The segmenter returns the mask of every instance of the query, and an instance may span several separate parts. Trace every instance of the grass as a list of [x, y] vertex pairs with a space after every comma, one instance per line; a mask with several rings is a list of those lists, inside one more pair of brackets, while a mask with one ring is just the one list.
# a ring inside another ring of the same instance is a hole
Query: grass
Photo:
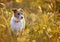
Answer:
[[[60, 42], [60, 22], [59, 17], [55, 15], [55, 13], [50, 14], [46, 13], [42, 14], [36, 14], [30, 13], [32, 14], [24, 13], [26, 21], [26, 28], [22, 34], [24, 34], [22, 36], [17, 38], [17, 41], [16, 40], [16, 36], [13, 35], [11, 29], [10, 25], [10, 21], [12, 14], [13, 14], [11, 10], [9, 11], [6, 10], [5, 12], [2, 8], [2, 10], [0, 10], [0, 42], [56, 42]], [[28, 14], [28, 15], [27, 16], [27, 14]]]

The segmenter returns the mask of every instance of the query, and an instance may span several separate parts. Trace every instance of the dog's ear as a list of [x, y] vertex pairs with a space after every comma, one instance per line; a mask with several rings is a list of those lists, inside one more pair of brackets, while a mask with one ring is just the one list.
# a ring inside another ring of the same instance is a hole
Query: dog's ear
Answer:
[[15, 13], [17, 12], [17, 9], [15, 9], [11, 10]]

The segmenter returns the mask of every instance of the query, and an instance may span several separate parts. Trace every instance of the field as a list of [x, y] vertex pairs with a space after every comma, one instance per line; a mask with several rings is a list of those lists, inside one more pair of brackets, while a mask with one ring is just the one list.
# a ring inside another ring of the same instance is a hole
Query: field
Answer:
[[[11, 1], [7, 1], [7, 2], [8, 3], [4, 4], [5, 1], [0, 1], [0, 42], [60, 42], [60, 12], [59, 14], [60, 10], [59, 12], [60, 7], [59, 9], [60, 6], [57, 6], [57, 4], [60, 4], [60, 0], [59, 3], [55, 4], [55, 3], [55, 0], [54, 1], [50, 2], [52, 3], [52, 5], [53, 6], [50, 6], [51, 4], [48, 3], [49, 4], [44, 4], [44, 5], [41, 3], [45, 1], [41, 0], [38, 0], [37, 2], [33, 0], [30, 1], [26, 0], [25, 1], [23, 0], [18, 1], [20, 0], [16, 0], [16, 3], [14, 0], [13, 6], [8, 6], [11, 5], [12, 0]], [[13, 14], [12, 8], [13, 9], [14, 8], [18, 8], [16, 9], [21, 8], [22, 8], [24, 12], [23, 11], [25, 18], [26, 22], [25, 26], [26, 24], [24, 32], [22, 33], [21, 37], [17, 37], [13, 34], [12, 33], [10, 25], [10, 21]], [[18, 7], [16, 6], [18, 3]], [[53, 3], [51, 2], [54, 2], [54, 3]], [[48, 5], [48, 9], [47, 7]], [[56, 5], [57, 7], [55, 7]], [[57, 8], [57, 10], [55, 9]], [[45, 2], [47, 1], [48, 2], [47, 0]]]

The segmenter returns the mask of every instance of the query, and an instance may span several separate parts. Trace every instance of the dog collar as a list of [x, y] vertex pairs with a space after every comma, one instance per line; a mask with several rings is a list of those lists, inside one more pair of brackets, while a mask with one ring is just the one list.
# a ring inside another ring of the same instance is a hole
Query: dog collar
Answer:
[[21, 22], [19, 21], [13, 21], [16, 23]]

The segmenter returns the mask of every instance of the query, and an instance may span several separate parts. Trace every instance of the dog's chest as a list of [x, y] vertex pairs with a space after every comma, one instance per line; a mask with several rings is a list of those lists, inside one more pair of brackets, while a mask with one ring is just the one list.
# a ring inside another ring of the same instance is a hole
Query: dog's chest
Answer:
[[11, 22], [12, 28], [17, 28], [17, 29], [19, 28], [23, 28], [23, 23], [24, 25], [23, 21], [21, 21], [17, 23], [16, 22], [12, 22], [12, 24]]
[[16, 29], [18, 31], [20, 31], [18, 30], [23, 31], [21, 30], [25, 28], [25, 20], [23, 19], [19, 22], [14, 22], [14, 20], [12, 18], [10, 23], [12, 30]]

